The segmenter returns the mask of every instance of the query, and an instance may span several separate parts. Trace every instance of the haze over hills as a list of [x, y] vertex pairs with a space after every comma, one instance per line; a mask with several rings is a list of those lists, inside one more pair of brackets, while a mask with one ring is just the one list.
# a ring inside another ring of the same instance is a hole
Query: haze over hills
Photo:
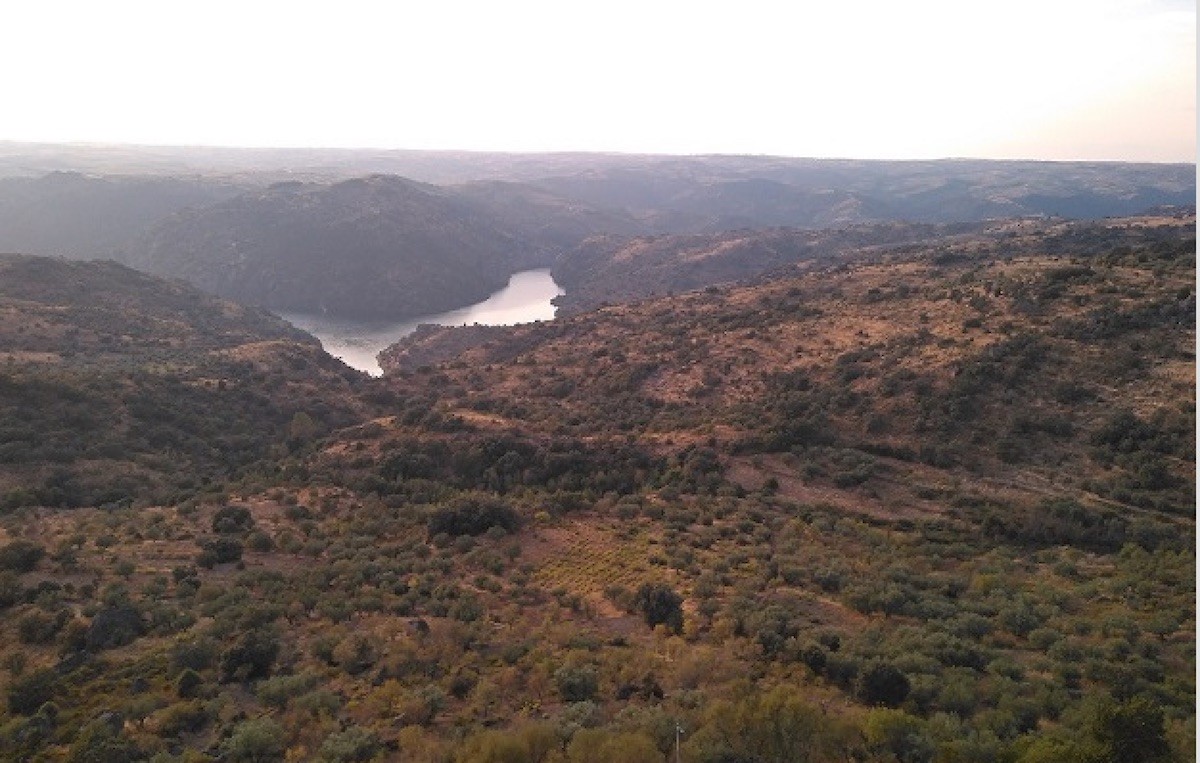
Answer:
[[[888, 196], [934, 189], [949, 179], [959, 186], [985, 186], [996, 197], [1018, 197], [1031, 190], [1065, 197], [1088, 190], [1132, 197], [1139, 191], [1179, 194], [1196, 185], [1192, 165], [1108, 162], [1062, 162], [958, 159], [899, 161], [747, 155], [669, 155], [580, 152], [507, 153], [470, 151], [154, 146], [115, 144], [46, 144], [0, 141], [0, 177], [38, 177], [57, 170], [99, 175], [125, 174], [182, 175], [233, 178], [261, 177], [270, 182], [289, 180], [333, 180], [372, 174], [394, 174], [433, 184], [452, 185], [498, 180], [528, 183], [552, 178], [555, 183], [577, 182], [586, 185], [644, 184], [653, 175], [662, 191], [682, 182], [719, 178], [736, 181], [756, 177], [806, 190], [835, 189]], [[1179, 200], [1152, 203], [1187, 203]]]
[[[284, 311], [321, 313], [352, 319], [396, 319], [438, 312], [482, 299], [519, 269], [556, 264], [581, 301], [587, 289], [612, 296], [608, 286], [582, 284], [583, 273], [597, 275], [625, 237], [786, 227], [820, 230], [873, 223], [953, 223], [1012, 216], [1095, 218], [1196, 201], [1193, 165], [948, 161], [926, 162], [875, 162], [755, 156], [668, 156], [597, 154], [495, 154], [460, 152], [272, 150], [83, 146], [57, 147], [10, 143], [0, 146], [0, 168], [12, 176], [0, 182], [0, 250], [90, 258], [115, 258], [149, 272], [184, 278], [211, 292]], [[746, 276], [769, 269], [778, 257], [744, 250], [738, 257]], [[638, 286], [642, 295], [661, 288], [663, 279], [650, 275]], [[121, 177], [80, 175], [120, 167]], [[418, 182], [373, 173], [402, 173]]]
[[729, 228], [770, 226], [825, 227], [876, 221], [953, 222], [1025, 215], [1088, 217], [1135, 213], [1159, 204], [1193, 204], [1195, 200], [1194, 168], [1188, 165], [1137, 165], [1082, 163], [1002, 162], [967, 160], [897, 162], [717, 156], [677, 158], [654, 157], [622, 166], [549, 177], [536, 182], [561, 194], [602, 206], [628, 205], [687, 222], [664, 226], [655, 232], [715, 231]]
[[117, 249], [168, 215], [189, 207], [204, 205], [229, 198], [243, 189], [227, 181], [185, 176], [157, 176], [135, 175], [88, 176], [72, 171], [50, 173], [39, 177], [13, 177], [0, 179], [0, 251], [72, 257], [79, 259], [111, 258]]
[[284, 311], [325, 313], [362, 319], [402, 317], [442, 311], [478, 300], [504, 285], [512, 272], [547, 263], [550, 254], [478, 208], [441, 189], [392, 176], [373, 176], [329, 185], [277, 184], [210, 206], [183, 212], [162, 222], [120, 256], [123, 261], [147, 271], [185, 279], [214, 293]]

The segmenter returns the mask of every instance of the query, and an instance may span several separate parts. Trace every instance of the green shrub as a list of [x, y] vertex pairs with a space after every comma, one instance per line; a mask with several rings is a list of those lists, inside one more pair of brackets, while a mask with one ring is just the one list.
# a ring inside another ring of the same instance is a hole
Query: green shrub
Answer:
[[598, 681], [595, 669], [590, 666], [564, 666], [555, 672], [554, 676], [557, 688], [564, 701], [573, 703], [591, 700], [595, 695], [598, 688]]
[[177, 677], [175, 683], [177, 696], [181, 698], [190, 698], [195, 696], [199, 689], [203, 684], [203, 679], [196, 671], [190, 668], [184, 668]]
[[499, 527], [509, 532], [515, 531], [520, 525], [520, 519], [516, 512], [505, 502], [497, 498], [483, 495], [473, 495], [458, 498], [449, 504], [438, 508], [430, 516], [427, 523], [428, 534], [430, 538], [443, 534], [453, 537], [464, 535], [476, 536], [484, 534], [494, 527]]
[[159, 736], [166, 738], [176, 738], [183, 733], [195, 733], [203, 729], [212, 719], [212, 715], [205, 702], [198, 700], [192, 700], [171, 705], [160, 713], [157, 720], [157, 732]]
[[22, 616], [17, 622], [18, 639], [25, 644], [45, 644], [52, 640], [62, 627], [70, 615], [66, 610], [61, 611], [56, 617], [41, 611], [35, 610]]
[[102, 717], [88, 724], [79, 732], [70, 748], [66, 760], [70, 763], [124, 763], [144, 758], [143, 754], [134, 742], [124, 735], [121, 728], [123, 719], [114, 717]]
[[38, 563], [45, 555], [45, 548], [40, 544], [22, 539], [18, 539], [0, 547], [0, 570], [8, 570], [21, 573], [31, 572], [35, 569]]
[[868, 666], [858, 678], [856, 693], [859, 699], [868, 705], [895, 707], [901, 704], [907, 697], [911, 689], [910, 681], [905, 674], [891, 663], [875, 662]]
[[316, 759], [319, 763], [364, 763], [371, 760], [381, 749], [380, 741], [374, 734], [357, 726], [352, 726], [342, 731], [335, 732], [325, 739], [318, 751]]
[[317, 685], [319, 679], [315, 675], [304, 673], [300, 674], [274, 676], [261, 681], [256, 688], [256, 694], [261, 702], [269, 706], [281, 709], [287, 706], [290, 701], [302, 695]]
[[254, 528], [255, 523], [248, 508], [238, 505], [227, 505], [215, 511], [211, 524], [213, 532], [220, 534], [243, 534]]
[[218, 537], [200, 541], [201, 551], [196, 560], [197, 564], [209, 570], [217, 564], [236, 562], [241, 560], [243, 553], [243, 544], [234, 538]]
[[651, 584], [647, 583], [640, 586], [634, 598], [634, 607], [641, 612], [646, 623], [652, 628], [661, 624], [676, 633], [681, 633], [683, 625], [682, 597], [666, 584]]
[[85, 638], [86, 649], [98, 651], [127, 645], [143, 634], [145, 627], [141, 613], [131, 605], [109, 606], [96, 614], [88, 628]]
[[55, 670], [48, 668], [44, 668], [14, 679], [9, 686], [7, 699], [10, 712], [20, 715], [28, 715], [34, 713], [42, 705], [52, 699], [59, 684], [59, 676]]
[[272, 630], [263, 629], [246, 632], [228, 649], [222, 655], [220, 663], [220, 674], [222, 682], [253, 680], [268, 677], [280, 650], [279, 636]]
[[270, 763], [283, 760], [287, 745], [286, 732], [276, 721], [268, 717], [245, 720], [238, 725], [222, 746], [224, 753], [224, 759], [233, 763]]

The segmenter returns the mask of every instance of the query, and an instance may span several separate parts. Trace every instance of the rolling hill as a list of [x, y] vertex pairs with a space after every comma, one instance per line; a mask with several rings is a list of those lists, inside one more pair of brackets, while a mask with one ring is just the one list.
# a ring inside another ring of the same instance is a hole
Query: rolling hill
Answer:
[[942, 225], [893, 223], [849, 226], [833, 230], [810, 230], [787, 228], [734, 230], [719, 233], [630, 237], [596, 235], [563, 254], [553, 266], [553, 276], [567, 293], [555, 300], [565, 314], [609, 304], [683, 292], [709, 286], [750, 280], [800, 264], [807, 266], [830, 265], [864, 251], [903, 244], [916, 245], [936, 239], [946, 243], [951, 237], [986, 230], [983, 224]]
[[437, 312], [477, 301], [503, 286], [512, 272], [547, 261], [549, 254], [484, 212], [442, 189], [390, 176], [371, 176], [330, 185], [286, 183], [169, 217], [131, 247], [121, 260], [148, 272], [184, 279], [207, 291], [279, 311], [323, 313], [358, 319], [393, 319]]
[[0, 507], [7, 509], [28, 503], [54, 506], [139, 505], [181, 497], [236, 476], [286, 442], [296, 414], [319, 431], [351, 422], [361, 409], [351, 393], [361, 376], [324, 353], [316, 340], [273, 315], [208, 295], [182, 282], [163, 281], [111, 262], [79, 262], [23, 255], [0, 255]]
[[166, 216], [191, 206], [201, 206], [231, 197], [241, 191], [241, 187], [227, 180], [201, 178], [193, 176], [89, 176], [74, 172], [54, 172], [40, 177], [0, 178], [0, 252], [18, 252], [47, 256], [64, 256], [76, 259], [108, 259], [118, 249]]
[[[0, 151], [0, 249], [87, 259], [115, 257], [144, 271], [188, 280], [202, 289], [280, 311], [318, 313], [354, 320], [395, 320], [462, 307], [496, 290], [518, 269], [553, 265], [570, 290], [563, 307], [576, 310], [620, 298], [622, 288], [643, 296], [696, 287], [717, 278], [746, 278], [795, 259], [857, 246], [865, 226], [876, 226], [880, 240], [918, 233], [920, 225], [972, 225], [992, 218], [1093, 219], [1195, 203], [1195, 170], [1191, 165], [953, 160], [910, 162], [825, 160], [762, 156], [536, 155], [447, 152], [331, 151], [69, 146], [3, 143]], [[667, 264], [663, 252], [692, 247], [690, 265]], [[659, 236], [699, 236], [686, 245]]]

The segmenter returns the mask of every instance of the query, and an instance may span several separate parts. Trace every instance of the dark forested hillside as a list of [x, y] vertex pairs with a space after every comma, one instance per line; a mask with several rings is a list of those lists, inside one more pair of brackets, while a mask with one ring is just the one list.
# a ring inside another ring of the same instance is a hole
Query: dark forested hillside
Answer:
[[504, 285], [511, 272], [547, 261], [548, 254], [481, 210], [444, 190], [394, 177], [374, 176], [331, 185], [285, 183], [171, 217], [134, 245], [122, 260], [149, 272], [183, 278], [210, 292], [279, 310], [330, 314], [361, 319], [387, 319], [439, 312], [476, 301]]
[[233, 348], [252, 341], [283, 340], [316, 347], [318, 341], [272, 314], [217, 298], [180, 281], [164, 281], [111, 261], [85, 262], [25, 255], [0, 255], [0, 298], [7, 318], [0, 324], [0, 339], [6, 352], [46, 352], [59, 361], [69, 358], [83, 362], [128, 362], [144, 358], [166, 360], [173, 349], [179, 359], [194, 361], [200, 352]]
[[[588, 237], [600, 234], [633, 234], [643, 232], [646, 226], [629, 212], [595, 208], [525, 183], [491, 181], [451, 187], [451, 191], [464, 200], [477, 206], [527, 239], [533, 254], [549, 252], [555, 255], [576, 245]], [[549, 261], [539, 255], [527, 259], [524, 264], [545, 264]]]
[[0, 255], [0, 507], [127, 505], [177, 499], [234, 477], [284, 446], [297, 416], [316, 432], [353, 422], [363, 407], [351, 395], [359, 375], [324, 353], [316, 340], [273, 315], [209, 296], [181, 282], [165, 282], [111, 262], [84, 263], [30, 256]]

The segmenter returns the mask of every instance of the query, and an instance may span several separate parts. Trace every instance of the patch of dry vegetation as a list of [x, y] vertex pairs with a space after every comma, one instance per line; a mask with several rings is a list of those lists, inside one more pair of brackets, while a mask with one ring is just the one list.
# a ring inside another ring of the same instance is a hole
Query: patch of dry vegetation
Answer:
[[669, 760], [680, 723], [682, 760], [771, 760], [1116, 760], [1133, 724], [1148, 760], [1187, 760], [1194, 717], [1194, 233], [1177, 220], [1053, 228], [1020, 223], [976, 239], [863, 253], [829, 268], [796, 270], [757, 284], [718, 287], [505, 331], [444, 364], [343, 386], [345, 425], [334, 426], [313, 407], [331, 371], [290, 345], [242, 345], [236, 373], [203, 363], [197, 369], [282, 411], [258, 456], [173, 498], [72, 508], [12, 504], [0, 519], [0, 694], [8, 701], [0, 735], [19, 760], [86, 760], [92, 750], [116, 750], [127, 759], [514, 760]]

